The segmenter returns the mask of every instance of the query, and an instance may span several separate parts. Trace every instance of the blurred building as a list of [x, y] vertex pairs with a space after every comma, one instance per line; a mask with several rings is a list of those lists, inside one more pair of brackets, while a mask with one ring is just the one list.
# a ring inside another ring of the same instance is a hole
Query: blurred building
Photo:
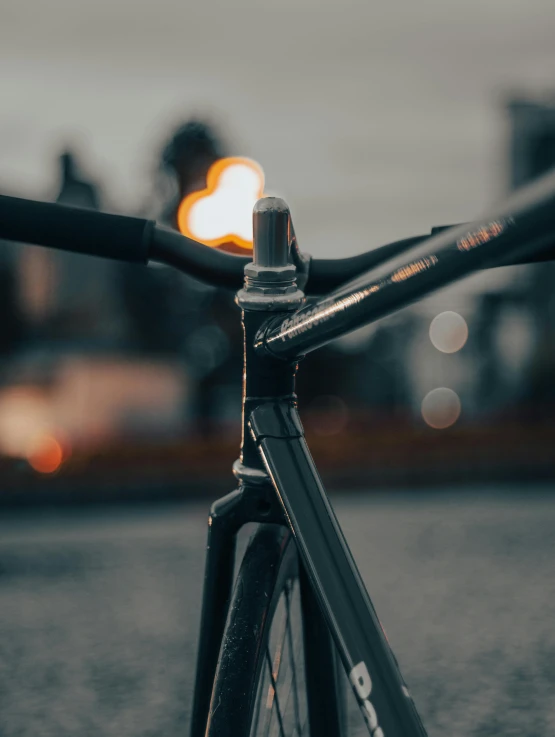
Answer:
[[[503, 279], [487, 279], [481, 291], [454, 299], [446, 291], [445, 304], [449, 310], [460, 310], [468, 325], [468, 337], [462, 350], [444, 353], [432, 345], [429, 333], [434, 314], [429, 311], [429, 302], [424, 302], [412, 311], [413, 321], [410, 333], [400, 340], [407, 352], [398, 359], [410, 367], [408, 396], [415, 412], [419, 412], [421, 401], [434, 386], [452, 388], [461, 399], [463, 418], [470, 422], [499, 422], [503, 416], [527, 416], [539, 418], [552, 415], [555, 404], [555, 388], [552, 381], [555, 371], [555, 264], [546, 264], [503, 268]], [[507, 193], [526, 184], [555, 166], [555, 100], [534, 101], [523, 98], [510, 100], [505, 109], [508, 126], [505, 188]]]
[[[552, 380], [555, 372], [555, 264], [545, 263], [515, 269], [515, 278], [507, 288], [480, 296], [478, 313], [479, 351], [482, 365], [479, 398], [481, 406], [490, 410], [498, 410], [510, 405], [521, 404], [521, 410], [538, 415], [551, 412], [555, 403], [555, 387]], [[508, 167], [508, 190], [517, 189], [555, 167], [555, 100], [533, 100], [516, 98], [508, 102], [507, 113], [509, 126]]]
[[[116, 281], [116, 270], [113, 263], [100, 259], [83, 257], [64, 251], [58, 251], [26, 246], [20, 250], [18, 266], [22, 308], [25, 312], [34, 341], [46, 344], [49, 350], [54, 350], [57, 344], [64, 346], [69, 342], [75, 345], [84, 340], [89, 347], [114, 348], [125, 336], [125, 323]], [[95, 210], [106, 208], [99, 185], [83, 173], [76, 154], [65, 150], [58, 159], [59, 173], [58, 191], [54, 197], [55, 201], [66, 205]]]
[[[146, 268], [8, 243], [0, 251], [0, 308], [7, 317], [0, 326], [0, 453], [22, 448], [30, 434], [64, 433], [77, 443], [108, 443], [118, 439], [144, 437], [155, 443], [191, 433], [237, 436], [241, 398], [242, 340], [239, 312], [231, 292], [209, 287], [163, 266]], [[359, 330], [306, 357], [301, 363], [297, 384], [303, 418], [309, 430], [317, 435], [335, 435], [346, 429], [398, 423], [423, 428], [422, 403], [439, 388], [449, 400], [460, 401], [466, 422], [494, 421], [507, 413], [539, 416], [549, 411], [555, 400], [552, 378], [555, 372], [555, 270], [552, 264], [515, 269], [502, 285], [457, 301], [448, 298], [450, 313], [435, 314], [432, 301]], [[175, 128], [159, 151], [150, 206], [142, 213], [175, 228], [177, 207], [190, 192], [205, 188], [209, 167], [227, 152], [219, 134], [203, 121], [190, 120]], [[519, 101], [509, 103], [508, 190], [521, 185], [555, 165], [555, 103]], [[53, 200], [78, 207], [110, 209], [100, 185], [85, 172], [75, 153], [64, 151], [59, 158], [59, 184]], [[443, 348], [430, 332], [433, 319], [441, 318]], [[457, 344], [461, 324], [466, 334]]]
[[[185, 363], [173, 357], [160, 360], [157, 356], [138, 350], [130, 329], [131, 319], [126, 310], [120, 286], [118, 263], [19, 244], [3, 244], [0, 266], [0, 300], [7, 318], [0, 333], [0, 453], [26, 456], [29, 448], [53, 437], [63, 439], [67, 446], [93, 446], [126, 436], [148, 436], [153, 440], [182, 435], [188, 421], [191, 393]], [[54, 199], [63, 204], [91, 209], [108, 208], [100, 186], [84, 173], [74, 153], [65, 150], [59, 158], [59, 184]]]

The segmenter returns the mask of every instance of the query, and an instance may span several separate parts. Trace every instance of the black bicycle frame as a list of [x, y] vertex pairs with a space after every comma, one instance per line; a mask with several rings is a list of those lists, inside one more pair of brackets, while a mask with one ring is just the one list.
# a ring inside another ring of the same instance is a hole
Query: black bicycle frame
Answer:
[[[237, 296], [242, 309], [245, 341], [242, 452], [234, 471], [242, 483], [240, 495], [257, 500], [251, 512], [252, 520], [268, 513], [278, 523], [287, 524], [294, 534], [304, 570], [342, 660], [372, 737], [423, 737], [426, 733], [333, 511], [305, 441], [294, 392], [294, 380], [298, 359], [305, 353], [476, 270], [502, 263], [545, 250], [555, 234], [555, 176], [551, 175], [511, 200], [505, 208], [482, 222], [447, 230], [409, 252], [409, 262], [392, 263], [380, 273], [372, 271], [310, 306], [302, 306], [290, 283], [278, 299], [269, 273], [285, 269], [288, 238], [283, 218], [288, 212], [282, 201], [267, 199], [264, 208], [255, 211], [254, 271], [246, 279], [246, 287]], [[213, 549], [209, 550], [202, 630], [210, 625], [210, 611], [221, 611], [215, 629], [221, 635], [231, 583], [229, 563], [224, 586], [215, 594], [213, 576], [222, 574]], [[199, 730], [207, 715], [207, 703], [197, 708], [216, 668], [216, 646], [204, 664], [199, 657], [200, 672], [196, 700]], [[279, 499], [281, 512], [269, 501], [268, 478]], [[201, 636], [201, 654], [206, 648], [207, 636]]]
[[268, 322], [256, 337], [256, 349], [261, 352], [268, 352], [279, 358], [297, 358], [360, 326], [370, 323], [478, 270], [521, 260], [523, 256], [541, 252], [552, 243], [555, 230], [555, 174], [550, 174], [513, 196], [502, 209], [481, 221], [449, 229], [405, 251], [396, 260], [387, 262], [384, 267], [370, 271], [315, 303], [305, 306], [286, 318]]
[[263, 404], [251, 413], [249, 425], [275, 489], [278, 494], [289, 524], [294, 533], [301, 558], [356, 695], [370, 731], [374, 737], [426, 734], [349, 549], [328, 499], [307, 446], [294, 401]]
[[[202, 737], [206, 733], [211, 711], [210, 699], [232, 590], [236, 534], [248, 522], [274, 523], [288, 526], [287, 519], [266, 471], [259, 451], [248, 425], [253, 410], [271, 400], [295, 403], [294, 383], [297, 366], [297, 361], [278, 361], [272, 357], [258, 356], [254, 349], [254, 338], [270, 312], [283, 315], [297, 307], [304, 296], [294, 285], [295, 269], [288, 266], [290, 217], [287, 207], [263, 209], [255, 219], [255, 237], [257, 258], [245, 289], [238, 293], [238, 301], [241, 307], [244, 339], [243, 410], [243, 429], [240, 456], [233, 469], [240, 488], [213, 504], [209, 517], [208, 542], [191, 731], [191, 737]], [[321, 636], [319, 653], [312, 653], [312, 664], [321, 667], [330, 666], [326, 677], [322, 678], [316, 667], [306, 674], [307, 691], [313, 694], [312, 705], [318, 703], [319, 709], [309, 715], [311, 732], [322, 737], [336, 737], [339, 731], [341, 709], [335, 684], [335, 658], [331, 638]], [[314, 589], [311, 579], [301, 575], [302, 605], [310, 609], [311, 625], [322, 633], [329, 631], [317, 602], [312, 603]], [[272, 282], [271, 269], [277, 269], [281, 281], [285, 280], [286, 287]]]
[[[295, 537], [303, 567], [302, 574], [319, 605], [309, 606], [317, 628], [329, 628], [373, 737], [424, 737], [424, 730], [309, 453], [299, 419], [294, 384], [297, 362], [304, 354], [356, 328], [373, 321], [453, 281], [482, 268], [553, 257], [555, 233], [555, 174], [551, 174], [514, 196], [504, 208], [478, 223], [449, 229], [422, 243], [419, 237], [389, 246], [369, 263], [388, 262], [307, 307], [296, 283], [295, 262], [306, 282], [308, 265], [291, 245], [294, 241], [287, 205], [274, 197], [258, 201], [254, 215], [254, 260], [244, 267], [245, 285], [236, 298], [242, 310], [244, 331], [243, 436], [240, 457], [233, 468], [240, 488], [213, 505], [209, 519], [208, 547], [191, 737], [203, 737], [210, 714], [210, 697], [231, 594], [236, 532], [249, 521], [288, 525]], [[154, 258], [220, 284], [236, 286], [244, 265], [144, 221], [0, 197], [0, 237], [141, 263]], [[333, 688], [322, 696], [322, 717], [317, 724], [319, 737], [332, 733], [334, 719]], [[313, 292], [335, 281], [333, 263], [321, 262]], [[319, 663], [334, 663], [332, 650], [320, 654]], [[319, 685], [314, 678], [307, 688], [317, 692]]]

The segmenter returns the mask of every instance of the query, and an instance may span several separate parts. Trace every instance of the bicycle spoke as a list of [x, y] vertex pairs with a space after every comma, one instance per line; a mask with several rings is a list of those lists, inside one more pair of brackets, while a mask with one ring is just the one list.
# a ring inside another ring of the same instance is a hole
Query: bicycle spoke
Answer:
[[[282, 654], [287, 630], [286, 625], [286, 612], [284, 611], [279, 624], [278, 633], [278, 639], [279, 643], [273, 661], [273, 663], [268, 644], [266, 647], [266, 660], [270, 677], [270, 683], [266, 700], [266, 728], [264, 732], [265, 737], [269, 737], [272, 720], [272, 716], [275, 705], [279, 711], [279, 703], [277, 695], [277, 686], [281, 664]], [[283, 725], [281, 710], [278, 715], [279, 722]]]
[[284, 612], [280, 621], [278, 630], [279, 634], [278, 638], [279, 642], [273, 661], [270, 654], [269, 646], [267, 646], [266, 658], [269, 670], [270, 680], [266, 702], [266, 707], [267, 713], [266, 722], [265, 737], [269, 736], [271, 724], [271, 719], [275, 702], [275, 698], [281, 662], [282, 652], [286, 634], [286, 612]]
[[[251, 737], [255, 737], [258, 733], [258, 727], [262, 708], [263, 698], [259, 698], [256, 707], [255, 721], [254, 722], [253, 729], [251, 729]], [[265, 679], [262, 674], [263, 681], [261, 685], [261, 689], [260, 693], [264, 694], [265, 689], [264, 688]], [[270, 686], [267, 690], [269, 691]]]
[[276, 706], [276, 710], [280, 732], [280, 737], [286, 737], [283, 724], [282, 717], [279, 704], [279, 699], [277, 691], [277, 685], [276, 680], [273, 673], [272, 667], [272, 663], [271, 656], [267, 645], [266, 652], [266, 657], [269, 669], [273, 690], [274, 698], [274, 702]]
[[305, 688], [301, 670], [297, 674], [297, 664], [302, 662], [302, 653], [295, 653], [295, 647], [299, 645], [298, 632], [292, 630], [298, 623], [297, 589], [295, 580], [288, 580], [285, 584], [271, 626], [271, 635], [266, 644], [263, 656], [265, 663], [262, 670], [259, 695], [252, 721], [251, 737], [302, 737], [307, 728], [307, 718], [299, 690]]

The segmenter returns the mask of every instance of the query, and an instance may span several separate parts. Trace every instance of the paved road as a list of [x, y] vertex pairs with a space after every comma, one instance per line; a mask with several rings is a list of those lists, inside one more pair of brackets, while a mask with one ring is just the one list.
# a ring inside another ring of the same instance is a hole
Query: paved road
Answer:
[[[0, 734], [4, 737], [87, 735], [119, 736], [187, 735], [203, 560], [205, 509], [199, 505], [138, 509], [83, 510], [56, 516], [4, 517], [0, 522]], [[540, 737], [555, 733], [555, 494], [490, 491], [457, 496], [448, 492], [431, 497], [343, 495], [336, 500], [337, 511], [431, 736], [484, 737], [496, 735]]]

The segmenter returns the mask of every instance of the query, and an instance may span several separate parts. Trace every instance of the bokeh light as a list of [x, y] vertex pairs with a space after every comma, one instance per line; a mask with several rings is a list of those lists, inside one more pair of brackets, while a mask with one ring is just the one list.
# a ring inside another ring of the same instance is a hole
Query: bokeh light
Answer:
[[449, 427], [455, 423], [459, 417], [461, 412], [461, 404], [458, 395], [452, 389], [442, 387], [431, 390], [424, 398], [421, 407], [422, 416], [425, 422], [431, 427], [435, 429], [444, 429]]
[[252, 211], [257, 200], [263, 196], [264, 184], [264, 174], [262, 168], [255, 162], [247, 158], [229, 157], [217, 161], [210, 169], [207, 176], [207, 188], [199, 192], [190, 193], [180, 204], [177, 215], [178, 226], [181, 233], [214, 248], [230, 242], [243, 249], [252, 249], [253, 234]]
[[45, 435], [40, 438], [34, 443], [27, 456], [28, 463], [34, 470], [40, 473], [47, 474], [53, 473], [61, 467], [64, 457], [64, 451], [60, 442], [54, 437], [50, 435]]
[[49, 434], [51, 426], [51, 420], [47, 398], [42, 390], [36, 387], [18, 386], [14, 387], [8, 387], [0, 391], [0, 453], [10, 456], [23, 458], [27, 456], [34, 438]]
[[444, 353], [454, 353], [461, 349], [466, 343], [468, 336], [468, 327], [466, 322], [460, 314], [452, 311], [446, 311], [439, 314], [432, 320], [429, 331], [430, 339], [435, 348]]

